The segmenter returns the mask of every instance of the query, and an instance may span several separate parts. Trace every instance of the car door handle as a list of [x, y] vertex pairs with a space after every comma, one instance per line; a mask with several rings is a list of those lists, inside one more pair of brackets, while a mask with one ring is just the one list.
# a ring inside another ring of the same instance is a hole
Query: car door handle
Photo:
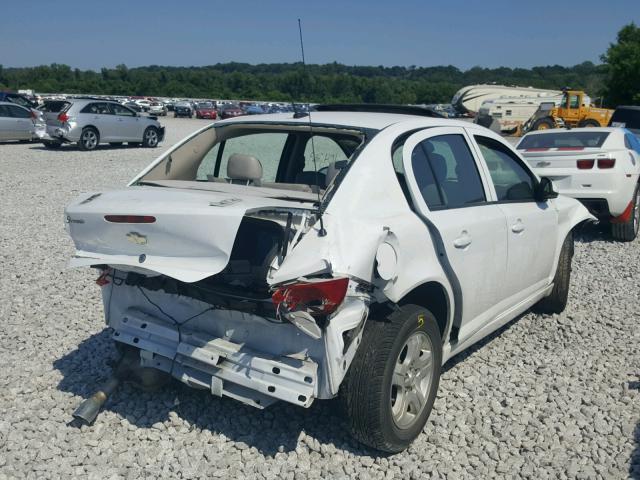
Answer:
[[521, 233], [525, 230], [525, 226], [522, 222], [521, 219], [518, 219], [511, 227], [512, 232], [516, 233], [517, 234]]
[[453, 243], [456, 248], [460, 248], [461, 249], [465, 248], [471, 244], [472, 242], [472, 238], [468, 233], [466, 230], [463, 230], [460, 235], [460, 236], [455, 239]]

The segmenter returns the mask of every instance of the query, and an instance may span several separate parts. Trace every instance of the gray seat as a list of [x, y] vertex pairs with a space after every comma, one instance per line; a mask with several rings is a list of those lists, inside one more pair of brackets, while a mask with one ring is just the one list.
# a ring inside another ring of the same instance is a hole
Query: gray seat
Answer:
[[260, 185], [263, 174], [263, 168], [260, 161], [256, 158], [250, 155], [238, 154], [232, 154], [229, 158], [227, 166], [227, 178], [230, 179], [231, 183], [237, 183], [249, 185]]

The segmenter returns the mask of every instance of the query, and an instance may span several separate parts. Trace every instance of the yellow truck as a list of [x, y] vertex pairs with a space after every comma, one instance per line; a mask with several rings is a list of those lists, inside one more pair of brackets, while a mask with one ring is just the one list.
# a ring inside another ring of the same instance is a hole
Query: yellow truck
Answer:
[[552, 104], [542, 104], [538, 110], [524, 126], [524, 131], [541, 130], [566, 127], [594, 127], [607, 126], [613, 113], [611, 109], [598, 108], [590, 106], [590, 99], [583, 91], [575, 90], [564, 90], [562, 100], [558, 107]]

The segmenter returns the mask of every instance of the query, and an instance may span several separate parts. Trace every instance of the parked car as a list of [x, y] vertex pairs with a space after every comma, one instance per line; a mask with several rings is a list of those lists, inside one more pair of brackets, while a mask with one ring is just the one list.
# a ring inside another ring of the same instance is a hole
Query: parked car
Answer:
[[517, 147], [530, 166], [539, 175], [544, 175], [551, 179], [561, 194], [578, 199], [600, 220], [610, 223], [612, 235], [618, 241], [630, 241], [636, 238], [640, 222], [640, 141], [631, 131], [621, 128], [591, 128], [582, 130], [551, 130], [529, 133], [522, 138]]
[[166, 116], [168, 111], [166, 107], [163, 103], [156, 102], [152, 102], [149, 107], [148, 111], [149, 115], [160, 116]]
[[0, 141], [10, 141], [14, 140], [23, 141], [30, 141], [36, 137], [36, 127], [34, 115], [31, 109], [9, 102], [0, 102]]
[[253, 105], [248, 105], [245, 109], [245, 114], [250, 115], [254, 115], [263, 114], [267, 112], [259, 105], [255, 104]]
[[36, 109], [38, 105], [24, 95], [18, 93], [6, 91], [0, 91], [0, 102], [8, 102], [16, 104], [29, 109]]
[[210, 119], [215, 120], [217, 117], [217, 112], [215, 106], [212, 102], [202, 102], [196, 103], [195, 110], [196, 118], [205, 119]]
[[219, 111], [219, 115], [221, 119], [227, 119], [241, 116], [246, 113], [238, 106], [233, 104], [224, 104]]
[[141, 107], [142, 111], [146, 112], [149, 110], [151, 103], [149, 100], [143, 99], [137, 99], [139, 100], [135, 100], [135, 103]]
[[143, 112], [143, 109], [138, 103], [129, 101], [127, 103], [126, 101], [123, 105], [131, 110], [135, 111], [135, 112], [139, 113]]
[[609, 126], [614, 127], [623, 127], [633, 132], [635, 135], [640, 136], [640, 106], [618, 106], [614, 112], [610, 121]]
[[56, 117], [47, 119], [47, 137], [42, 141], [47, 148], [58, 148], [64, 143], [77, 143], [81, 150], [93, 150], [101, 143], [109, 143], [113, 145], [121, 145], [124, 141], [131, 145], [140, 145], [154, 149], [164, 139], [164, 129], [158, 121], [153, 118], [142, 116], [127, 107], [116, 102], [90, 99], [72, 99], [59, 113]]
[[[465, 122], [405, 114], [400, 106], [393, 112], [334, 111], [335, 105], [307, 116], [279, 114], [257, 118], [249, 116], [213, 123], [176, 145], [138, 174], [124, 190], [86, 193], [66, 207], [66, 226], [76, 246], [71, 265], [97, 267], [106, 309], [106, 321], [123, 356], [118, 364], [133, 375], [141, 368], [263, 409], [279, 399], [306, 408], [317, 399], [341, 398], [354, 436], [369, 446], [388, 452], [404, 450], [422, 431], [434, 404], [442, 364], [533, 306], [542, 311], [560, 313], [567, 303], [573, 246], [573, 229], [593, 217], [577, 200], [555, 194], [550, 180], [536, 176], [519, 154], [499, 136], [482, 127]], [[76, 411], [76, 417], [92, 422], [101, 403], [89, 400]]]
[[194, 109], [192, 104], [189, 102], [182, 101], [184, 102], [179, 102], [174, 105], [174, 117], [176, 118], [181, 117], [185, 117], [192, 118]]

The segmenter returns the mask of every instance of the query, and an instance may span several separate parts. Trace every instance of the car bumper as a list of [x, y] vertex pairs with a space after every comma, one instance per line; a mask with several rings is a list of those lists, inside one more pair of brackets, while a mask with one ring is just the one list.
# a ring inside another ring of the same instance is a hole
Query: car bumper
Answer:
[[47, 125], [45, 134], [43, 135], [42, 140], [51, 140], [63, 142], [75, 142], [79, 141], [80, 137], [81, 130], [77, 129], [70, 125], [54, 126]]

